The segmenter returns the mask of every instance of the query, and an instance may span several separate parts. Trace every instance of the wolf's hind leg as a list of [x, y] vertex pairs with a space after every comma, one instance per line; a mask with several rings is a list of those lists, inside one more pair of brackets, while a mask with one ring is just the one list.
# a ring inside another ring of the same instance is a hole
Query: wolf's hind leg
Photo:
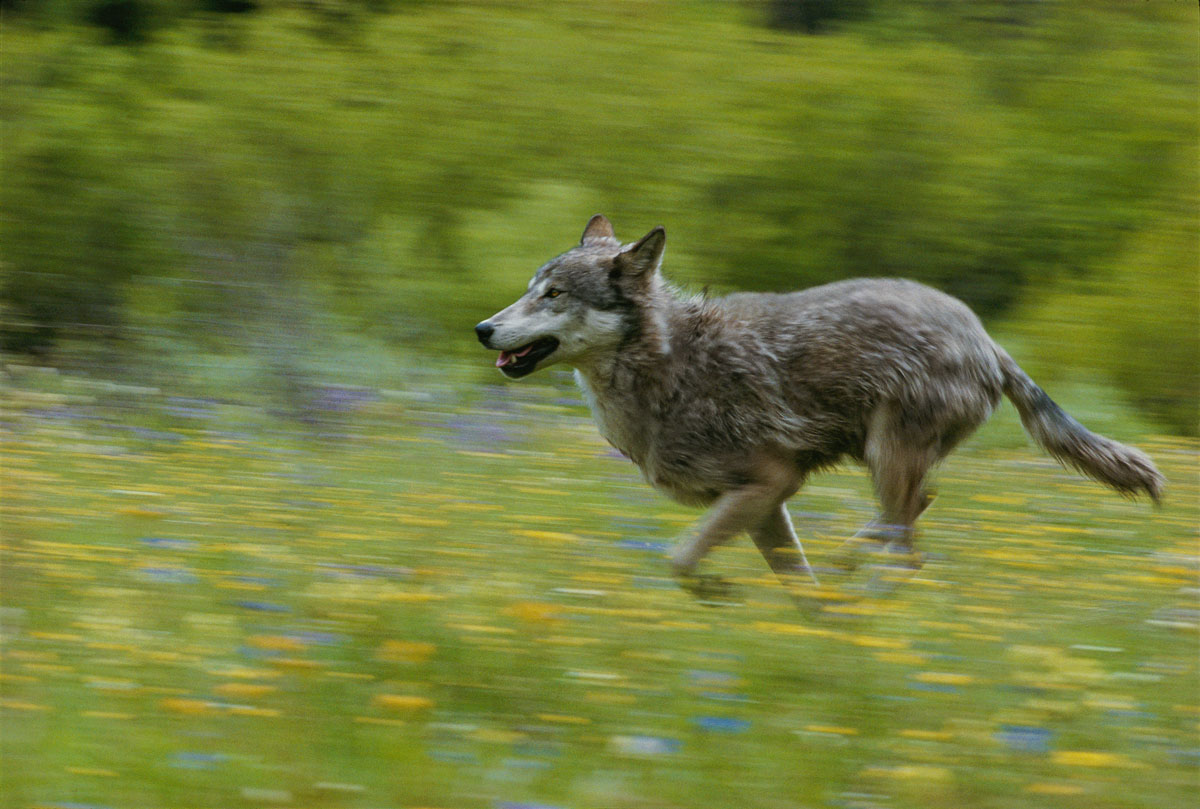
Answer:
[[884, 542], [883, 551], [875, 557], [866, 589], [873, 591], [888, 591], [909, 578], [922, 566], [923, 560], [914, 547], [914, 523], [932, 500], [924, 485], [929, 470], [947, 450], [939, 451], [946, 444], [925, 430], [914, 430], [895, 410], [882, 409], [873, 420], [866, 444], [865, 459], [871, 471], [882, 508], [880, 525], [886, 527], [877, 539]]
[[[912, 528], [888, 523], [884, 515], [880, 513], [835, 550], [832, 557], [832, 563], [836, 569], [844, 573], [852, 572], [869, 556], [883, 551], [895, 540], [901, 540], [910, 547], [912, 543]], [[936, 497], [936, 492], [925, 490], [917, 517], [926, 510]]]
[[928, 427], [915, 425], [896, 405], [882, 405], [871, 417], [864, 449], [864, 459], [871, 473], [882, 508], [880, 516], [852, 538], [835, 557], [842, 568], [853, 570], [861, 560], [862, 552], [868, 550], [884, 551], [890, 567], [906, 567], [914, 570], [920, 567], [920, 561], [914, 551], [914, 524], [933, 499], [924, 486], [929, 469], [953, 444], [939, 440], [937, 433]]

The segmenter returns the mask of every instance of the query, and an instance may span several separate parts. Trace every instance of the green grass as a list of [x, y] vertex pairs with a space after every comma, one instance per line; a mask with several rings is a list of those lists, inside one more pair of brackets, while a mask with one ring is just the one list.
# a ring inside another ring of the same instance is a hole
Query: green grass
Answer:
[[[921, 541], [930, 558], [920, 575], [888, 598], [866, 599], [808, 621], [792, 607], [746, 539], [718, 551], [707, 564], [738, 582], [745, 604], [720, 610], [698, 606], [664, 577], [660, 548], [697, 516], [650, 491], [627, 462], [610, 454], [562, 379], [504, 386], [426, 380], [299, 428], [255, 404], [171, 399], [167, 394], [33, 372], [6, 385], [2, 453], [2, 807], [210, 807], [721, 807], [1191, 807], [1198, 786], [1197, 441], [1147, 435], [1119, 406], [1093, 403], [1086, 389], [1059, 398], [1084, 421], [1150, 451], [1172, 484], [1163, 510], [1127, 501], [1066, 472], [1028, 445], [1008, 408], [943, 467]], [[873, 511], [868, 482], [859, 469], [817, 477], [791, 504], [811, 559], [818, 564]]]

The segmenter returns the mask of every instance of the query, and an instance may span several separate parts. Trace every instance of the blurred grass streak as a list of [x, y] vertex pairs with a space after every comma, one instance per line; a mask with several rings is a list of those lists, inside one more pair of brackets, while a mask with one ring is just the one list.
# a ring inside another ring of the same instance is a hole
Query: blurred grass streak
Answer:
[[[0, 348], [69, 367], [104, 367], [105, 374], [212, 389], [268, 387], [297, 404], [344, 365], [394, 364], [398, 352], [457, 354], [473, 348], [468, 328], [518, 291], [534, 267], [571, 243], [588, 215], [603, 210], [630, 237], [662, 222], [670, 232], [668, 270], [684, 281], [724, 288], [788, 289], [852, 275], [908, 275], [960, 295], [990, 319], [1009, 318], [1030, 337], [1020, 360], [1058, 373], [1107, 376], [1172, 430], [1195, 433], [1197, 391], [1197, 9], [1190, 3], [856, 2], [846, 15], [825, 4], [730, 2], [289, 2], [67, 1], [43, 5], [5, 2], [0, 94], [5, 149], [0, 157]], [[82, 27], [102, 5], [142, 8], [138, 32], [118, 47], [102, 29]]]
[[[562, 373], [542, 385], [481, 384], [474, 369], [412, 369], [409, 388], [326, 391], [307, 428], [248, 397], [199, 398], [12, 365], [3, 392], [0, 494], [0, 751], [5, 765], [0, 807], [291, 806], [326, 807], [564, 807], [822, 806], [907, 808], [1057, 805], [1183, 809], [1194, 805], [1197, 772], [1199, 447], [1194, 439], [1149, 436], [1120, 406], [1084, 388], [1055, 394], [1084, 421], [1150, 451], [1173, 485], [1162, 511], [1118, 498], [1034, 453], [1009, 408], [945, 464], [921, 542], [931, 556], [923, 572], [890, 597], [831, 607], [819, 621], [802, 619], [744, 539], [718, 551], [712, 560], [746, 595], [745, 606], [712, 611], [694, 603], [664, 576], [661, 548], [697, 514], [663, 501], [602, 443]], [[819, 475], [791, 505], [811, 558], [819, 565], [874, 509], [864, 473]]]

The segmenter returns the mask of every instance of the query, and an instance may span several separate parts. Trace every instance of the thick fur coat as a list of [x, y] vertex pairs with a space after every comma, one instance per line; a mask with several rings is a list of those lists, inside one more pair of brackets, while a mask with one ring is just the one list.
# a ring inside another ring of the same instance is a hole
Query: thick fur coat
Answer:
[[783, 505], [811, 472], [847, 457], [868, 465], [882, 504], [881, 516], [862, 536], [905, 552], [911, 551], [913, 523], [931, 500], [924, 485], [930, 468], [987, 419], [1004, 394], [1014, 402], [1028, 431], [1054, 457], [1126, 495], [1144, 492], [1157, 501], [1164, 481], [1145, 454], [1090, 432], [1056, 406], [988, 335], [977, 317], [962, 302], [925, 285], [901, 279], [855, 279], [785, 294], [743, 293], [715, 299], [680, 294], [659, 273], [666, 235], [659, 227], [627, 246], [616, 240], [609, 221], [598, 215], [589, 222], [579, 245], [539, 268], [523, 297], [475, 328], [483, 345], [501, 352], [496, 366], [513, 379], [559, 361], [572, 365], [602, 435], [638, 465], [653, 486], [683, 503], [713, 506], [707, 520], [671, 556], [675, 572], [687, 579], [709, 548], [747, 530], [784, 581], [812, 577]]

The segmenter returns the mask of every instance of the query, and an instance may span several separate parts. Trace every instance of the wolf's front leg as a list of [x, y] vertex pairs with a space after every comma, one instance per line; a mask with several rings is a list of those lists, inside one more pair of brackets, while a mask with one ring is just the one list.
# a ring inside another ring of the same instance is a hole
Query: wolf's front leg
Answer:
[[[768, 524], [774, 512], [781, 508], [780, 504], [798, 489], [801, 476], [787, 463], [768, 460], [755, 467], [753, 481], [728, 490], [719, 496], [709, 513], [692, 536], [678, 544], [670, 555], [670, 565], [673, 573], [687, 584], [695, 580], [696, 569], [703, 557], [713, 548], [746, 531], [753, 532]], [[773, 525], [773, 530], [782, 530], [781, 526]], [[790, 523], [785, 530], [790, 534]]]
[[806, 558], [802, 546], [795, 533], [788, 513], [784, 504], [780, 503], [764, 521], [750, 531], [751, 538], [772, 570], [789, 589], [797, 584], [810, 585], [819, 585], [817, 578]]

